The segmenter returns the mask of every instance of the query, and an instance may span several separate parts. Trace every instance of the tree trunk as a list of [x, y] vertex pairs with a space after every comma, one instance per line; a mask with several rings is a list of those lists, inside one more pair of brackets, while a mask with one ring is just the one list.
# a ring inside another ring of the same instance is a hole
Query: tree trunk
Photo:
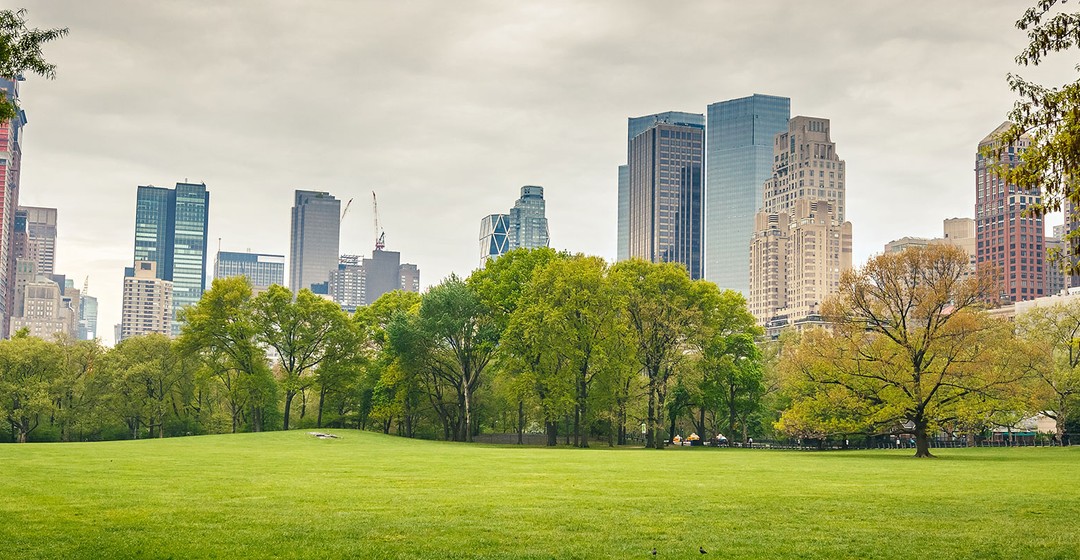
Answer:
[[289, 430], [290, 413], [291, 403], [296, 393], [292, 391], [286, 391], [286, 396], [284, 409], [283, 430]]
[[317, 415], [317, 427], [321, 428], [322, 426], [323, 411], [326, 392], [324, 387], [320, 387], [318, 406]]
[[464, 396], [464, 412], [465, 434], [464, 441], [469, 442], [473, 442], [472, 429], [471, 402], [471, 391], [467, 382], [463, 382]]
[[927, 424], [925, 420], [921, 419], [914, 421], [914, 430], [916, 438], [916, 450], [915, 457], [924, 458], [935, 457], [930, 453], [929, 446], [929, 440], [927, 432]]
[[649, 388], [648, 408], [647, 415], [646, 444], [646, 448], [662, 448], [663, 442], [657, 442], [658, 430], [656, 419], [656, 386], [655, 375], [650, 375]]
[[523, 445], [523, 435], [525, 424], [525, 419], [524, 404], [523, 400], [519, 400], [518, 412], [517, 433], [517, 445]]
[[[657, 383], [657, 392], [656, 407], [657, 409], [656, 420], [658, 424], [656, 428], [658, 436], [662, 433], [663, 427], [659, 422], [663, 417], [662, 414], [666, 398], [666, 391], [662, 383]], [[662, 437], [658, 437], [654, 443], [656, 449], [664, 449], [664, 442]]]
[[728, 406], [729, 410], [728, 427], [729, 437], [734, 437], [736, 420], [736, 405], [735, 401], [736, 395], [736, 391], [734, 379], [729, 379], [729, 385]]
[[547, 446], [557, 446], [557, 423], [552, 421], [546, 421], [545, 424], [545, 428], [547, 439]]

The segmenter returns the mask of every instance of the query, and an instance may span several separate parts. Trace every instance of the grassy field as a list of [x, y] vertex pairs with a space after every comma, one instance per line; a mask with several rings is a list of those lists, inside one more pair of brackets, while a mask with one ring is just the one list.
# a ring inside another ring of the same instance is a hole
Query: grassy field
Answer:
[[267, 557], [357, 558], [647, 558], [654, 546], [660, 558], [698, 558], [700, 545], [714, 558], [1080, 558], [1080, 448], [942, 450], [937, 460], [913, 460], [907, 451], [795, 452], [703, 448], [592, 450], [499, 447], [405, 440], [368, 433], [340, 430], [341, 440], [320, 440], [297, 431], [126, 442], [0, 445], [0, 558], [244, 558]]

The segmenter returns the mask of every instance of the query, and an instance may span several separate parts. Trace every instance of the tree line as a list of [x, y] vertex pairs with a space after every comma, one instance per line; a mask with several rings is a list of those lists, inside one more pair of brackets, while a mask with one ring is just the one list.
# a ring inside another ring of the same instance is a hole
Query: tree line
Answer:
[[130, 338], [107, 350], [95, 342], [35, 339], [22, 334], [0, 344], [0, 410], [11, 429], [3, 438], [13, 441], [92, 440], [322, 427], [349, 427], [419, 438], [471, 441], [480, 433], [543, 434], [548, 445], [637, 444], [660, 448], [680, 433], [697, 432], [704, 439], [722, 431], [731, 440], [787, 438], [809, 441], [908, 434], [916, 440], [917, 455], [929, 456], [929, 439], [935, 435], [976, 438], [1040, 412], [1057, 421], [1059, 442], [1076, 422], [1080, 380], [1080, 303], [1038, 307], [1010, 322], [989, 316], [984, 305], [996, 288], [989, 274], [970, 272], [966, 253], [954, 247], [934, 246], [874, 257], [863, 269], [843, 273], [837, 294], [821, 307], [828, 327], [788, 331], [775, 340], [767, 340], [748, 312], [742, 295], [690, 277], [682, 266], [632, 260], [611, 265], [599, 258], [540, 249], [512, 251], [465, 278], [451, 276], [422, 294], [393, 291], [351, 314], [307, 289], [295, 294], [278, 285], [256, 295], [243, 277], [216, 280], [198, 303], [182, 311], [183, 331], [177, 340], [156, 334]]

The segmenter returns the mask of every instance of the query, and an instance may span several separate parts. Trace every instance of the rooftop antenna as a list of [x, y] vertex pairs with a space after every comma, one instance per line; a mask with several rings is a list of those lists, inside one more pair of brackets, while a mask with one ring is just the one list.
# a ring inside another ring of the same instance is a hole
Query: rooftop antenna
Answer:
[[372, 191], [373, 199], [374, 228], [375, 234], [375, 250], [384, 250], [385, 244], [384, 240], [385, 234], [380, 228], [379, 223], [376, 192]]

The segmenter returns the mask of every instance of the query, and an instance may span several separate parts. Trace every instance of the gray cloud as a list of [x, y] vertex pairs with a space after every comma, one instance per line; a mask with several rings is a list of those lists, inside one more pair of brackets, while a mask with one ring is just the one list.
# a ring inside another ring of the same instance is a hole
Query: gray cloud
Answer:
[[[1025, 38], [1011, 26], [1024, 6], [966, 0], [953, 2], [867, 3], [567, 1], [535, 2], [208, 2], [32, 1], [26, 4], [33, 26], [70, 26], [71, 36], [47, 47], [46, 55], [60, 67], [57, 81], [25, 81], [22, 94], [30, 120], [25, 136], [22, 201], [60, 209], [59, 272], [91, 278], [91, 292], [101, 298], [101, 332], [109, 338], [119, 315], [122, 268], [131, 258], [135, 187], [140, 184], [169, 185], [184, 178], [206, 182], [211, 191], [211, 254], [219, 236], [224, 249], [287, 253], [291, 190], [316, 187], [355, 201], [342, 227], [342, 251], [368, 253], [373, 241], [369, 191], [377, 190], [389, 247], [421, 267], [425, 285], [476, 267], [479, 217], [508, 209], [522, 184], [545, 185], [553, 246], [614, 258], [616, 166], [625, 161], [626, 117], [667, 110], [703, 111], [708, 103], [758, 92], [791, 96], [793, 112], [830, 118], [838, 152], [848, 161], [849, 218], [854, 222], [856, 261], [862, 261], [894, 237], [940, 234], [941, 218], [972, 215], [974, 145], [1001, 122], [1014, 99], [1003, 80]], [[1066, 60], [1053, 60], [1040, 73], [1053, 83], [1075, 76]]]

